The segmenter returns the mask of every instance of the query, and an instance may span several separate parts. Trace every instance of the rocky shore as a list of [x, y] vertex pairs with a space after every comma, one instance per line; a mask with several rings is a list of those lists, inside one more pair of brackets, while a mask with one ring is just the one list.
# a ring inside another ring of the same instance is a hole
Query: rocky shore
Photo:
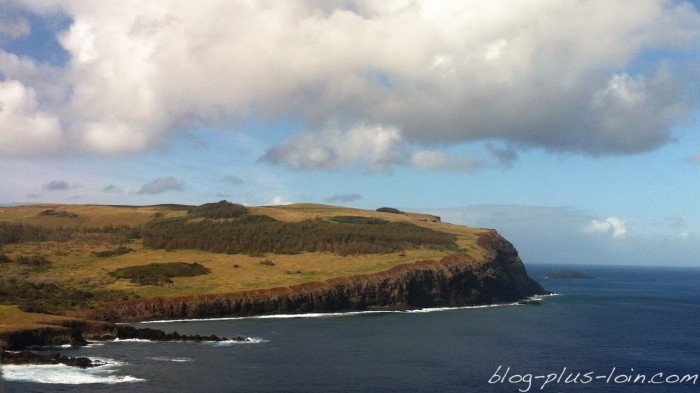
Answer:
[[16, 352], [2, 350], [0, 353], [1, 364], [6, 365], [10, 364], [17, 365], [51, 365], [62, 364], [73, 367], [88, 368], [99, 366], [104, 364], [86, 357], [73, 357], [63, 356], [59, 353], [55, 353], [47, 355], [43, 355], [27, 350]]
[[107, 341], [136, 339], [154, 341], [199, 342], [248, 341], [247, 337], [219, 337], [215, 335], [183, 335], [176, 332], [167, 333], [161, 330], [146, 328], [136, 328], [132, 326], [115, 324], [110, 322], [81, 320], [77, 320], [69, 327], [59, 326], [0, 333], [0, 348], [13, 351], [17, 351], [32, 347], [52, 347], [64, 345], [79, 346], [87, 345], [88, 341]]

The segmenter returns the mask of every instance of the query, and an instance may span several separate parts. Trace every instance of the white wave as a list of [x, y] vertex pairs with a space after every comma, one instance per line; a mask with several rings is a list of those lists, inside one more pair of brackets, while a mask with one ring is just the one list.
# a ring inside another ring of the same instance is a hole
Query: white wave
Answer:
[[190, 362], [194, 360], [193, 358], [185, 357], [177, 357], [173, 358], [161, 357], [148, 357], [147, 359], [158, 361], [175, 362]]
[[242, 341], [240, 340], [231, 339], [219, 341], [215, 341], [201, 342], [203, 343], [216, 346], [241, 345], [239, 344], [255, 344], [269, 342], [269, 340], [264, 339], [260, 338], [250, 337], [246, 337], [246, 339]]
[[502, 304], [498, 304], [476, 305], [472, 306], [450, 307], [437, 307], [429, 308], [413, 309], [405, 311], [397, 311], [395, 312], [416, 313], [421, 313], [440, 312], [458, 310], [474, 309], [485, 308], [489, 308], [507, 306], [515, 305], [518, 303], [504, 303]]
[[112, 384], [138, 382], [146, 381], [143, 379], [127, 375], [123, 376], [115, 374], [117, 370], [115, 368], [124, 363], [114, 361], [110, 359], [92, 358], [92, 360], [102, 362], [107, 364], [91, 368], [82, 369], [61, 364], [53, 365], [6, 365], [2, 366], [2, 370], [3, 378], [7, 381], [17, 381], [38, 383], [75, 385], [80, 384]]
[[112, 341], [115, 342], [140, 342], [151, 343], [155, 343], [156, 341], [144, 339], [136, 339], [138, 338], [130, 339], [122, 339], [116, 338]]
[[[191, 319], [156, 320], [140, 322], [140, 324], [162, 324], [171, 323], [194, 322], [221, 321], [226, 321], [252, 319], [285, 319], [308, 318], [320, 318], [339, 317], [372, 314], [401, 313], [416, 313], [437, 312], [470, 309], [486, 308], [508, 306], [518, 305], [517, 301], [512, 303], [490, 304], [453, 307], [432, 307], [416, 309], [400, 310], [383, 310], [361, 311], [314, 313], [284, 314], [276, 314], [240, 317], [229, 317], [213, 318]], [[542, 295], [545, 296], [552, 296], [557, 294], [551, 295]]]
[[383, 313], [390, 312], [388, 311], [353, 311], [349, 312], [339, 312], [317, 313], [282, 314], [276, 314], [252, 316], [236, 317], [207, 318], [197, 319], [181, 319], [145, 321], [139, 323], [141, 324], [157, 324], [191, 322], [222, 321], [253, 319], [283, 319], [306, 318], [319, 318], [345, 316], [349, 316], [362, 314]]

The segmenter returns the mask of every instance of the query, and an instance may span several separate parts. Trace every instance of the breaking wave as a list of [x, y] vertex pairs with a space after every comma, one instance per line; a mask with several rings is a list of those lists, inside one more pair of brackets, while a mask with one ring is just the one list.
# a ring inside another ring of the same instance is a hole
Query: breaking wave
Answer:
[[142, 382], [146, 380], [141, 378], [128, 375], [117, 375], [118, 368], [124, 364], [110, 359], [92, 358], [92, 360], [103, 362], [105, 364], [95, 367], [83, 369], [60, 364], [54, 365], [6, 365], [2, 366], [2, 371], [3, 379], [7, 381], [33, 382], [34, 383], [75, 385], [82, 384], [112, 384]]

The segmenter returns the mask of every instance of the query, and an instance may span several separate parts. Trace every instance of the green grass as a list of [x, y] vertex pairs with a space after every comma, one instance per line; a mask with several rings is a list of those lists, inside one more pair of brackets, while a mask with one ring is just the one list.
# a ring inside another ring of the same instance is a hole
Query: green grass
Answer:
[[0, 305], [0, 332], [11, 331], [15, 331], [35, 328], [40, 327], [60, 326], [73, 319], [68, 317], [22, 311], [18, 306], [12, 305]]
[[[174, 296], [226, 293], [246, 290], [282, 287], [346, 276], [376, 273], [400, 264], [439, 259], [451, 253], [466, 251], [478, 260], [484, 256], [484, 250], [476, 244], [476, 239], [485, 230], [446, 223], [431, 215], [410, 213], [400, 214], [314, 204], [299, 204], [282, 206], [248, 207], [247, 214], [253, 216], [265, 215], [280, 221], [291, 222], [320, 218], [326, 220], [336, 217], [354, 217], [339, 220], [371, 222], [407, 223], [455, 235], [457, 248], [453, 251], [418, 247], [382, 254], [343, 256], [327, 252], [306, 252], [284, 255], [272, 252], [256, 255], [216, 253], [193, 249], [159, 250], [144, 248], [142, 239], [88, 232], [87, 228], [110, 226], [143, 226], [152, 219], [184, 218], [193, 207], [183, 205], [119, 206], [41, 204], [15, 207], [0, 207], [0, 223], [32, 225], [48, 229], [71, 228], [79, 233], [68, 240], [32, 241], [0, 245], [0, 252], [14, 262], [0, 264], [0, 286], [11, 290], [22, 285], [18, 292], [26, 295], [0, 299], [0, 327], [36, 323], [38, 314], [22, 312], [16, 304], [32, 305], [27, 299], [36, 290], [36, 296], [47, 300], [41, 306], [66, 315], [81, 316], [81, 307], [98, 307], [101, 302], [137, 297]], [[155, 269], [170, 282], [154, 280], [168, 285], [142, 285], [130, 277], [118, 278], [109, 273], [136, 271], [149, 264], [168, 264], [174, 261], [186, 261], [190, 264], [197, 264], [212, 273], [186, 277], [164, 274], [163, 266]], [[16, 258], [23, 256], [43, 255], [52, 263], [39, 269], [15, 263]], [[51, 210], [76, 214], [44, 215], [40, 213]], [[274, 265], [261, 265], [260, 260], [272, 260]], [[335, 218], [333, 225], [346, 225]]]

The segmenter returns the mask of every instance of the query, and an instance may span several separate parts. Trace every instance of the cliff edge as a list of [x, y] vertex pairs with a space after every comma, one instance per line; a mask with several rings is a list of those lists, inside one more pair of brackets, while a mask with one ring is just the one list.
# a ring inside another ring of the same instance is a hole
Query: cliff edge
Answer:
[[379, 273], [351, 276], [285, 287], [222, 294], [136, 299], [105, 304], [88, 316], [93, 319], [117, 322], [132, 322], [150, 320], [211, 318], [279, 314], [379, 310], [403, 310], [433, 307], [452, 307], [513, 302], [529, 296], [548, 293], [540, 285], [529, 277], [513, 245], [495, 231], [487, 231], [480, 235], [478, 243], [486, 252], [486, 257], [478, 261], [470, 255], [462, 254], [450, 255], [438, 261], [429, 260], [400, 265]]

